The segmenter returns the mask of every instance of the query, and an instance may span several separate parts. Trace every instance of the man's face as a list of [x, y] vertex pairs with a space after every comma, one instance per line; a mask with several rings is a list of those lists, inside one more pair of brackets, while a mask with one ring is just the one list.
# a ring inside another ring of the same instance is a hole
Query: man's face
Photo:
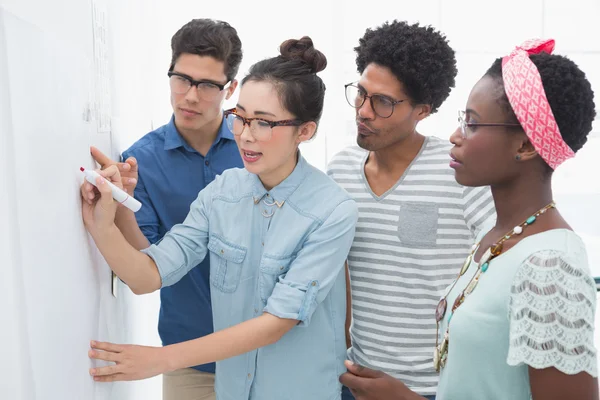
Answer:
[[[185, 131], [197, 131], [213, 124], [215, 120], [221, 118], [222, 105], [224, 100], [229, 98], [235, 89], [235, 81], [228, 84], [225, 72], [225, 64], [210, 56], [204, 56], [184, 53], [179, 56], [171, 71], [176, 74], [170, 77], [171, 97], [171, 103], [175, 117], [175, 123], [178, 129]], [[189, 85], [190, 80], [203, 82], [197, 86]], [[217, 85], [228, 85], [222, 91]]]
[[[377, 96], [374, 100], [375, 108], [373, 108], [370, 98], [365, 98], [364, 104], [356, 110], [357, 136], [357, 142], [360, 147], [370, 151], [377, 151], [400, 142], [415, 132], [417, 122], [423, 118], [419, 115], [421, 109], [412, 105], [410, 99], [404, 90], [404, 86], [388, 68], [371, 62], [365, 69], [357, 85], [359, 89], [359, 94], [369, 96], [376, 95], [381, 96], [378, 103]], [[386, 104], [386, 100], [392, 103], [391, 116], [386, 108], [377, 105]]]

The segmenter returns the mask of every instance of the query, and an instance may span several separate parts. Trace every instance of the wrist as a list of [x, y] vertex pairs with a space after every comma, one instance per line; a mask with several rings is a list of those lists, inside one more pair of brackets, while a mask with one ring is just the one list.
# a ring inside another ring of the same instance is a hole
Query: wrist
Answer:
[[407, 398], [407, 400], [426, 400], [426, 398], [418, 394], [411, 391], [412, 396]]
[[137, 221], [134, 212], [121, 204], [117, 207], [115, 218], [115, 221], [118, 225], [122, 223], [130, 223], [132, 222], [137, 224]]
[[390, 376], [391, 379], [393, 379], [393, 382], [391, 390], [395, 393], [400, 394], [400, 397], [396, 397], [399, 399], [406, 400], [426, 400], [426, 398], [416, 393], [405, 385], [403, 382]]
[[109, 226], [99, 229], [91, 230], [90, 233], [97, 245], [103, 242], [115, 237], [115, 235], [120, 234], [120, 231], [113, 221]]
[[179, 365], [178, 354], [174, 349], [174, 345], [169, 345], [160, 348], [160, 357], [163, 362], [162, 365], [162, 369], [166, 372], [171, 372], [183, 368], [183, 366]]

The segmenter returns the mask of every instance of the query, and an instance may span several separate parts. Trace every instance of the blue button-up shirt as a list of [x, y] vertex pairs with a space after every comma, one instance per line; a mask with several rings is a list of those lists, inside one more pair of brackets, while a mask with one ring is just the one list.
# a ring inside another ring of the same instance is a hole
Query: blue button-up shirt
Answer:
[[[169, 123], [144, 136], [123, 153], [123, 160], [133, 155], [139, 163], [139, 181], [135, 189], [134, 197], [141, 201], [143, 206], [135, 215], [141, 230], [150, 243], [156, 243], [170, 229], [176, 224], [183, 222], [199, 192], [225, 170], [234, 167], [243, 167], [239, 151], [232, 134], [225, 123], [221, 125], [216, 139], [206, 156], [202, 156], [181, 137], [172, 118]], [[160, 294], [161, 302], [158, 329], [163, 345], [167, 345], [201, 337], [213, 332], [209, 279], [209, 259], [207, 258], [175, 285], [162, 289]], [[215, 373], [215, 363], [194, 367], [201, 371]]]
[[274, 344], [217, 363], [216, 392], [220, 400], [256, 399], [261, 400], [336, 400], [340, 398], [339, 376], [344, 372], [346, 303], [344, 263], [353, 240], [358, 213], [356, 204], [344, 190], [322, 172], [311, 166], [301, 156], [292, 174], [269, 192], [256, 176], [243, 169], [228, 170], [199, 194], [183, 224], [174, 226], [158, 244], [144, 250], [156, 263], [164, 286], [175, 284], [195, 265], [209, 255], [214, 326], [217, 331], [256, 317], [265, 312], [281, 318], [296, 319], [299, 323]]

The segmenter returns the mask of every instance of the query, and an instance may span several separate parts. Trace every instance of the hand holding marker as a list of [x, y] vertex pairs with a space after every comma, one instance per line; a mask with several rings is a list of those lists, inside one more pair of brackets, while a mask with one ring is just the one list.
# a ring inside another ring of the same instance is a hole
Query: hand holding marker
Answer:
[[[113, 184], [107, 180], [106, 182], [111, 189], [113, 199], [126, 207], [136, 213], [141, 207], [141, 203], [134, 198], [130, 196], [124, 191]], [[102, 176], [95, 171], [91, 170], [87, 170], [82, 167], [80, 169], [84, 174], [87, 181], [96, 187], [96, 179]]]

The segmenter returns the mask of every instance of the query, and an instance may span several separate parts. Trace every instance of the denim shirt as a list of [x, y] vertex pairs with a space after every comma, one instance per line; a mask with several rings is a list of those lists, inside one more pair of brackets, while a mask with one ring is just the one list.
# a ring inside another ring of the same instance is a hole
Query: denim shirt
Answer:
[[[140, 165], [138, 180], [134, 195], [144, 206], [135, 214], [139, 227], [151, 244], [155, 243], [176, 224], [183, 222], [190, 209], [190, 204], [197, 198], [198, 193], [226, 169], [243, 166], [238, 147], [231, 132], [223, 121], [213, 144], [205, 156], [199, 153], [187, 143], [179, 133], [172, 117], [169, 123], [147, 134], [135, 143], [123, 153], [123, 160], [133, 155]], [[164, 346], [193, 339], [211, 334], [213, 330], [209, 276], [209, 259], [206, 258], [175, 285], [164, 288], [160, 291], [160, 310], [158, 324], [159, 335]], [[215, 373], [215, 363], [193, 367], [202, 372]]]
[[184, 222], [173, 227], [160, 242], [143, 251], [156, 261], [163, 287], [174, 284], [203, 259], [210, 254], [210, 278], [214, 328], [218, 331], [256, 317], [265, 312], [281, 318], [296, 319], [299, 323], [274, 344], [218, 362], [216, 372], [216, 392], [219, 400], [257, 399], [262, 400], [340, 400], [341, 386], [337, 378], [345, 371], [343, 363], [346, 351], [345, 332], [346, 301], [344, 264], [353, 240], [358, 213], [356, 204], [349, 195], [324, 173], [311, 166], [299, 154], [299, 160], [293, 172], [279, 185], [267, 192], [257, 176], [244, 169], [232, 169], [225, 172], [200, 192]]

